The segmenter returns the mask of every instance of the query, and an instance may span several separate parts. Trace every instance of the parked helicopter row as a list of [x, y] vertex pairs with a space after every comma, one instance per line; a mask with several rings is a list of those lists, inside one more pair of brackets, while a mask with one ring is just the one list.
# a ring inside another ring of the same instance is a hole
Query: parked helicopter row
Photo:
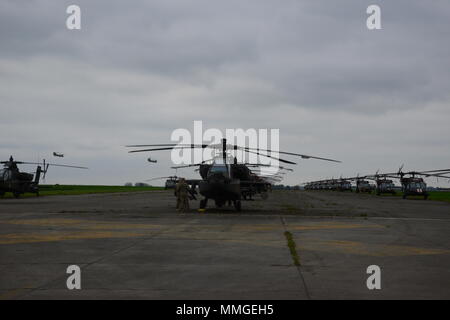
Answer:
[[[263, 199], [267, 199], [273, 183], [282, 177], [283, 172], [293, 170], [289, 168], [282, 168], [280, 173], [272, 175], [257, 174], [253, 168], [264, 166], [259, 163], [238, 163], [236, 158], [229, 154], [230, 150], [237, 150], [247, 153], [254, 154], [276, 160], [283, 163], [295, 165], [297, 163], [270, 155], [266, 152], [274, 152], [271, 150], [251, 148], [228, 144], [226, 139], [222, 139], [221, 144], [161, 144], [139, 145], [130, 145], [126, 147], [138, 149], [128, 151], [131, 153], [150, 152], [179, 149], [200, 149], [211, 148], [219, 152], [214, 158], [198, 163], [173, 167], [175, 169], [192, 167], [196, 167], [200, 175], [200, 179], [189, 179], [185, 181], [190, 185], [192, 198], [199, 193], [204, 197], [200, 202], [200, 209], [205, 209], [209, 200], [214, 200], [216, 207], [221, 207], [228, 202], [232, 203], [237, 211], [241, 211], [241, 200], [249, 200], [258, 193]], [[305, 159], [318, 159], [327, 161], [340, 162], [336, 160], [283, 151], [277, 151], [278, 154], [293, 156]], [[178, 177], [161, 177], [166, 179], [166, 188], [175, 186]]]
[[[186, 181], [190, 186], [190, 197], [195, 200], [198, 193], [204, 197], [200, 202], [200, 209], [205, 209], [209, 200], [214, 200], [216, 207], [221, 207], [226, 203], [233, 203], [236, 210], [241, 211], [241, 200], [252, 200], [255, 195], [259, 195], [263, 199], [267, 199], [273, 184], [281, 180], [285, 173], [294, 169], [279, 166], [277, 172], [272, 174], [264, 174], [260, 168], [271, 165], [256, 163], [238, 163], [237, 158], [229, 154], [232, 149], [269, 158], [294, 166], [295, 162], [269, 155], [270, 150], [251, 148], [228, 144], [225, 138], [220, 144], [207, 145], [185, 144], [187, 145], [171, 144], [131, 145], [126, 147], [133, 148], [129, 153], [148, 152], [179, 149], [212, 148], [218, 153], [211, 159], [193, 164], [171, 167], [175, 169], [193, 167], [200, 174], [200, 179], [187, 179]], [[360, 193], [370, 193], [375, 191], [377, 195], [386, 194], [395, 194], [397, 189], [393, 179], [399, 179], [404, 198], [411, 195], [418, 195], [427, 198], [428, 194], [424, 177], [433, 177], [450, 179], [450, 169], [442, 169], [423, 171], [414, 171], [402, 172], [403, 166], [395, 173], [376, 173], [372, 175], [361, 176], [313, 181], [305, 184], [305, 190], [325, 190], [354, 191]], [[0, 172], [0, 197], [9, 191], [16, 197], [27, 192], [39, 195], [39, 184], [41, 176], [45, 177], [49, 166], [54, 166], [83, 169], [88, 169], [85, 167], [41, 162], [43, 163], [15, 161], [11, 155], [9, 160], [0, 162], [4, 167]], [[277, 154], [299, 157], [303, 159], [316, 159], [334, 162], [341, 162], [336, 160], [277, 150]], [[180, 178], [176, 176], [160, 177], [148, 180], [166, 179], [165, 189], [173, 189]], [[22, 165], [37, 165], [35, 173], [21, 172], [17, 166]], [[65, 155], [54, 152], [54, 156], [61, 157]], [[148, 161], [153, 163], [157, 161], [148, 157]], [[352, 183], [356, 184], [354, 189]]]
[[[349, 191], [353, 191], [352, 182], [355, 182], [355, 192], [360, 193], [372, 193], [374, 190], [377, 195], [386, 194], [396, 194], [397, 189], [392, 179], [399, 179], [401, 186], [402, 196], [405, 200], [409, 196], [423, 196], [426, 200], [429, 195], [427, 191], [427, 186], [424, 180], [427, 177], [432, 177], [450, 179], [450, 169], [441, 169], [422, 171], [414, 171], [402, 172], [403, 164], [396, 173], [379, 173], [378, 171], [373, 175], [358, 176], [354, 177], [344, 178], [323, 180], [307, 182], [304, 186], [305, 190], [326, 190]], [[373, 180], [375, 184], [368, 182]]]
[[[227, 144], [225, 138], [220, 145], [184, 145], [176, 144], [142, 145], [127, 146], [136, 148], [153, 147], [149, 149], [139, 149], [130, 151], [130, 153], [192, 148], [212, 148], [220, 152], [214, 158], [200, 163], [183, 166], [171, 167], [175, 169], [195, 166], [200, 175], [200, 179], [187, 179], [191, 189], [190, 193], [192, 198], [196, 198], [197, 193], [204, 197], [200, 202], [200, 208], [205, 208], [209, 199], [213, 200], [218, 208], [227, 203], [233, 203], [237, 210], [241, 210], [241, 200], [251, 200], [253, 196], [259, 194], [263, 199], [267, 199], [273, 183], [280, 181], [285, 173], [294, 169], [279, 166], [276, 174], [262, 174], [260, 168], [267, 165], [256, 163], [238, 163], [236, 158], [229, 155], [229, 150], [240, 150], [244, 152], [258, 155], [277, 160], [283, 163], [294, 165], [297, 163], [266, 154], [273, 150], [256, 149]], [[50, 166], [55, 166], [71, 168], [88, 169], [85, 167], [61, 164], [46, 163], [44, 159], [42, 163], [34, 162], [15, 161], [11, 155], [10, 160], [0, 162], [4, 166], [0, 171], [0, 197], [10, 191], [16, 198], [25, 193], [35, 193], [38, 197], [40, 179], [45, 176]], [[289, 152], [278, 151], [276, 153], [308, 159], [312, 158], [326, 161], [341, 162], [336, 160]], [[165, 189], [174, 188], [178, 180], [177, 176], [156, 178], [167, 179], [165, 183]], [[37, 165], [36, 171], [32, 173], [20, 171], [18, 165]], [[54, 157], [64, 157], [63, 153], [53, 152]], [[150, 157], [146, 160], [151, 163], [158, 162]]]

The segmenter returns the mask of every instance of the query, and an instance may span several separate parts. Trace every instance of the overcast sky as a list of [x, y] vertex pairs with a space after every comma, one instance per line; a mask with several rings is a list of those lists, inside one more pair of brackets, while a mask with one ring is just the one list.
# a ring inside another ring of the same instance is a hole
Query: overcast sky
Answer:
[[[403, 162], [406, 169], [421, 170], [450, 167], [450, 2], [446, 0], [425, 1], [345, 0], [285, 0], [232, 0], [128, 1], [94, 0], [59, 1], [1, 0], [0, 7], [0, 156], [4, 160], [12, 154], [20, 160], [33, 161], [44, 158], [59, 163], [86, 165], [91, 170], [51, 169], [46, 183], [120, 184], [176, 173], [169, 168], [170, 152], [151, 154], [158, 164], [146, 163], [147, 154], [128, 154], [124, 144], [168, 143], [173, 130], [179, 128], [193, 129], [193, 120], [202, 120], [205, 128], [280, 128], [280, 149], [342, 160], [343, 164], [301, 159], [283, 183], [295, 184], [314, 179], [396, 170]], [[381, 6], [382, 30], [369, 31], [366, 26], [366, 9], [371, 3]], [[69, 4], [80, 5], [82, 13], [81, 30], [67, 30], [65, 23]], [[193, 170], [182, 169], [177, 174], [191, 177], [198, 176]], [[53, 151], [64, 153], [65, 159], [51, 157]], [[436, 179], [428, 179], [429, 184], [436, 184]]]

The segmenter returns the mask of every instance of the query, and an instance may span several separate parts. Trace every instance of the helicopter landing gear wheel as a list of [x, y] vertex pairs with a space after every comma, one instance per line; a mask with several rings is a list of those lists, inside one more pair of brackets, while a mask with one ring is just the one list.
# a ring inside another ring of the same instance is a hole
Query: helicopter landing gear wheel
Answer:
[[16, 199], [20, 197], [20, 192], [13, 192], [13, 195]]
[[425, 194], [424, 196], [424, 200], [427, 200], [428, 198], [428, 194]]
[[406, 199], [406, 195], [405, 194], [401, 197], [404, 199]]
[[237, 212], [238, 210], [238, 212], [241, 211], [241, 201], [239, 200], [235, 200], [234, 202], [234, 206]]

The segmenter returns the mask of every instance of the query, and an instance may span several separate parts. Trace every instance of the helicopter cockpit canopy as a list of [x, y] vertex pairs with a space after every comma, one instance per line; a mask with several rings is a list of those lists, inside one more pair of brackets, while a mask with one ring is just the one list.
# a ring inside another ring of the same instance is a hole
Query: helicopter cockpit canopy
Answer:
[[209, 168], [208, 175], [211, 176], [222, 176], [228, 178], [230, 177], [230, 174], [229, 165], [224, 162], [223, 159], [217, 158], [216, 158]]
[[210, 167], [209, 174], [210, 175], [221, 175], [225, 177], [229, 177], [229, 170], [228, 165], [224, 164], [219, 164], [215, 163]]
[[409, 189], [426, 189], [426, 186], [424, 182], [412, 182], [408, 184]]

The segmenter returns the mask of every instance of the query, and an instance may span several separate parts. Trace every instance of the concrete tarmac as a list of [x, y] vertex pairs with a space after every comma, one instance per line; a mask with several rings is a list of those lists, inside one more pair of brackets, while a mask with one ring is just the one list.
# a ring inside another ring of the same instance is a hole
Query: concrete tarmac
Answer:
[[[267, 201], [259, 200], [242, 202], [243, 211], [237, 214], [232, 207], [214, 208], [211, 201], [206, 212], [198, 213], [198, 201], [191, 201], [192, 209], [185, 213], [176, 213], [175, 200], [171, 191], [45, 197], [18, 199], [0, 199], [0, 299], [450, 299], [450, 203], [419, 200], [404, 200], [399, 197], [313, 191], [273, 191]], [[81, 290], [67, 290], [68, 265], [78, 265], [81, 269]], [[372, 264], [381, 268], [381, 289], [368, 290], [367, 285], [367, 268]]]

